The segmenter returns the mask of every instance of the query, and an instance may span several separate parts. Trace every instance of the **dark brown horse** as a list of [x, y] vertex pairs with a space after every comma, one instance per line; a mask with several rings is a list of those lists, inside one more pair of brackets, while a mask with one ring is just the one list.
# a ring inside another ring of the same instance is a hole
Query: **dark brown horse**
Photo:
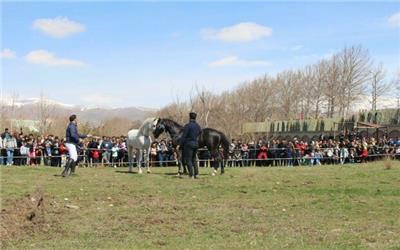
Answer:
[[[222, 147], [223, 149], [223, 155], [224, 159], [228, 158], [229, 145], [230, 145], [228, 138], [221, 132], [217, 130], [210, 128], [204, 128], [200, 134], [198, 143], [199, 145], [199, 149], [206, 147], [212, 155], [219, 155], [219, 148]], [[168, 133], [172, 140], [174, 148], [178, 148], [182, 134], [183, 126], [176, 122], [170, 119], [165, 119], [159, 118], [156, 124], [156, 128], [153, 130], [153, 134], [156, 139], [164, 132]], [[179, 167], [180, 172], [184, 171], [183, 165], [180, 160]], [[182, 154], [181, 154], [180, 150], [177, 150], [178, 155], [178, 159], [181, 159]], [[221, 168], [221, 174], [225, 173], [224, 172], [224, 163], [222, 163]], [[214, 168], [217, 170], [217, 167]]]

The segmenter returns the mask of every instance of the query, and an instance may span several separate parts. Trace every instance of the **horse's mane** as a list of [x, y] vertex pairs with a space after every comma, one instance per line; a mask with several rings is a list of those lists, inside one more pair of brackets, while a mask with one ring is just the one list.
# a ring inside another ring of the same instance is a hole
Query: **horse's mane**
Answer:
[[149, 123], [153, 123], [153, 122], [155, 118], [150, 118], [152, 117], [145, 119], [141, 126], [140, 126], [138, 130], [140, 132], [138, 133], [143, 133], [144, 128], [145, 129], [149, 129], [145, 127], [148, 126]]
[[170, 125], [172, 124], [173, 125], [177, 127], [178, 127], [182, 128], [183, 126], [171, 119], [167, 118], [162, 118], [162, 119], [164, 122], [169, 124]]
[[144, 124], [146, 124], [150, 122], [153, 122], [155, 118], [151, 117], [147, 118], [146, 118], [143, 123]]

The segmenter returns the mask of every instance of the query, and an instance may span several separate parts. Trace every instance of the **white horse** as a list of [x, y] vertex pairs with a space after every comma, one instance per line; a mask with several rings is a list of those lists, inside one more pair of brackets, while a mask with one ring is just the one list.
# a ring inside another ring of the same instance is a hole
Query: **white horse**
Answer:
[[149, 158], [149, 150], [152, 142], [151, 135], [156, 126], [158, 119], [152, 118], [148, 118], [142, 124], [139, 129], [133, 129], [128, 132], [127, 140], [127, 144], [129, 164], [129, 172], [132, 172], [133, 162], [133, 156], [136, 152], [136, 157], [138, 169], [138, 173], [141, 175], [142, 171], [141, 165], [143, 153], [144, 155], [144, 159], [145, 165], [147, 169], [147, 173], [150, 173]]

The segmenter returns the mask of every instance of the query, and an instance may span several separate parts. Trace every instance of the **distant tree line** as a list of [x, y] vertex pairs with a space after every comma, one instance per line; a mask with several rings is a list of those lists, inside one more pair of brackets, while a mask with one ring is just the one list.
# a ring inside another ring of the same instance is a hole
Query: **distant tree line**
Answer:
[[232, 137], [241, 134], [241, 125], [245, 122], [261, 122], [267, 120], [284, 120], [288, 119], [334, 117], [347, 117], [353, 110], [354, 103], [361, 98], [370, 97], [370, 106], [364, 109], [375, 110], [380, 99], [388, 90], [397, 91], [400, 97], [399, 76], [393, 81], [388, 81], [382, 64], [376, 64], [371, 58], [368, 51], [361, 46], [345, 47], [339, 52], [314, 64], [308, 65], [301, 69], [284, 71], [273, 76], [265, 75], [249, 82], [245, 82], [235, 89], [218, 94], [214, 94], [203, 88], [196, 87], [192, 92], [189, 101], [182, 101], [178, 99], [160, 110], [158, 116], [163, 117], [168, 117], [183, 123], [187, 121], [187, 113], [191, 110], [198, 112], [201, 125], [218, 129], [225, 132]]

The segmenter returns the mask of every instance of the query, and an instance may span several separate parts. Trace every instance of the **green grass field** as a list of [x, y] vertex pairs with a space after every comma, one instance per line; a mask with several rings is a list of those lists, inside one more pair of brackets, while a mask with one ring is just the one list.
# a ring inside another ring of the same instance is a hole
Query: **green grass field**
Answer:
[[2, 248], [29, 249], [142, 249], [302, 249], [400, 249], [400, 162], [381, 162], [356, 165], [287, 168], [241, 168], [227, 169], [226, 175], [211, 177], [209, 169], [201, 169], [201, 178], [197, 180], [181, 179], [174, 176], [176, 168], [154, 168], [153, 173], [140, 175], [128, 173], [126, 168], [118, 169], [108, 168], [78, 169], [78, 175], [64, 179], [58, 176], [60, 169], [45, 167], [36, 168], [18, 167], [1, 167], [1, 240]]

